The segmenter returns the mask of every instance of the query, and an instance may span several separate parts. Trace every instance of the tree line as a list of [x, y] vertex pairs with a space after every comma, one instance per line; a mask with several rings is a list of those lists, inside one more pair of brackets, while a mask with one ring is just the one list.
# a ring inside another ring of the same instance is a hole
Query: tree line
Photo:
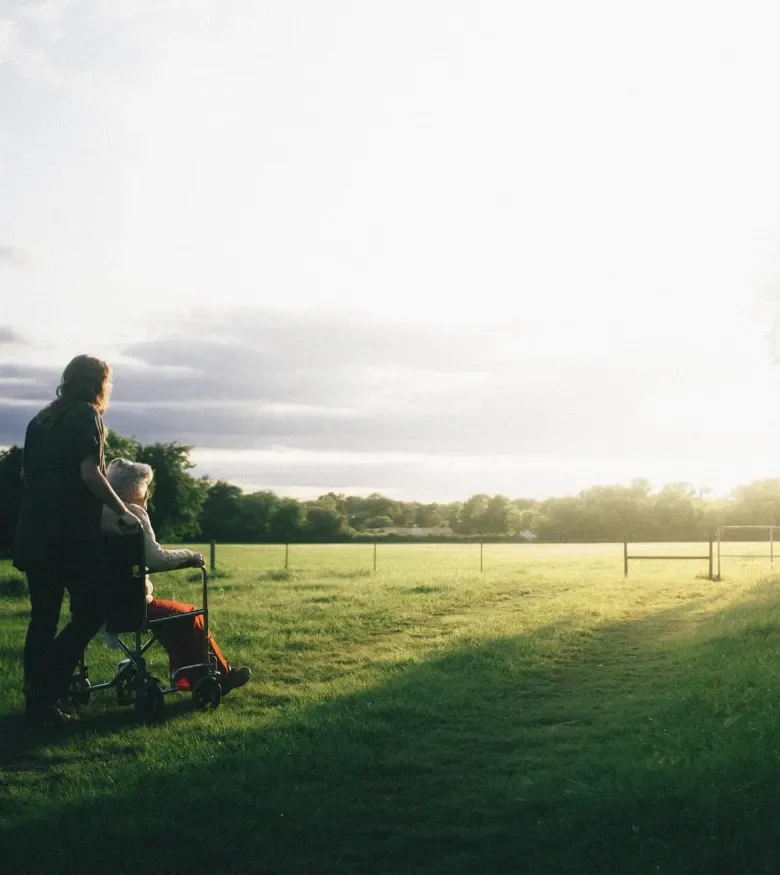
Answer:
[[[151, 464], [155, 474], [149, 512], [159, 539], [167, 543], [216, 540], [221, 542], [246, 543], [297, 541], [344, 541], [374, 536], [374, 530], [395, 528], [452, 529], [451, 538], [497, 538], [550, 541], [620, 541], [626, 534], [632, 540], [703, 540], [723, 525], [780, 525], [780, 478], [758, 480], [734, 490], [726, 499], [715, 500], [689, 483], [670, 483], [655, 491], [646, 479], [635, 479], [630, 485], [596, 486], [572, 496], [537, 500], [527, 498], [511, 499], [503, 495], [475, 494], [463, 502], [427, 503], [398, 501], [377, 493], [365, 496], [328, 493], [311, 502], [278, 496], [272, 491], [245, 492], [229, 482], [191, 476], [190, 447], [175, 442], [144, 444], [108, 431], [106, 460], [122, 457]], [[0, 453], [0, 551], [7, 554], [11, 548], [22, 495], [20, 446], [13, 446]]]

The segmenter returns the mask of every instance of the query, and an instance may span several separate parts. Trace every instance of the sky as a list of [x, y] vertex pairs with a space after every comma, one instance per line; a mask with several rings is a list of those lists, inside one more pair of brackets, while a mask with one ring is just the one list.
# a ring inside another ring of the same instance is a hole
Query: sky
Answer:
[[27, 420], [52, 398], [63, 366], [77, 353], [92, 353], [112, 363], [115, 387], [105, 423], [126, 436], [191, 444], [196, 474], [308, 500], [329, 491], [427, 501], [461, 500], [478, 491], [539, 499], [646, 476], [654, 485], [687, 480], [718, 495], [756, 478], [780, 476], [780, 343], [775, 338], [780, 292], [780, 122], [776, 110], [780, 63], [776, 40], [780, 11], [772, 2], [524, 2], [520, 0], [326, 0], [114, 0], [0, 0], [0, 447], [22, 442]]

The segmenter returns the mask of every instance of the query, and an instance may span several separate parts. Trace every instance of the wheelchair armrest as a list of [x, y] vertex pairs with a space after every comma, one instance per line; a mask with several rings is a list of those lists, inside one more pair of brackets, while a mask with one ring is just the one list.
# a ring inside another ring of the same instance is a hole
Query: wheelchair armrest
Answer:
[[170, 568], [153, 570], [153, 572], [147, 568], [147, 574], [160, 574], [170, 572], [175, 572], [183, 570], [200, 570], [203, 566], [190, 564], [191, 563], [185, 561], [184, 563]]

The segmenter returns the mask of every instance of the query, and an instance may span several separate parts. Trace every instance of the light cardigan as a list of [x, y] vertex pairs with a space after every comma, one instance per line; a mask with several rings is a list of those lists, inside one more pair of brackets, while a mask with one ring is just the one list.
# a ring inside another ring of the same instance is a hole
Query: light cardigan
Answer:
[[[128, 503], [127, 508], [139, 521], [143, 531], [146, 566], [150, 572], [171, 570], [181, 567], [184, 562], [191, 560], [196, 556], [196, 552], [186, 549], [171, 550], [162, 548], [157, 540], [148, 515], [145, 509], [137, 505]], [[100, 527], [103, 533], [121, 535], [118, 520], [118, 515], [104, 505]], [[118, 643], [116, 634], [105, 632], [106, 644], [110, 649], [120, 649]], [[146, 595], [147, 604], [153, 600], [153, 588], [148, 574], [145, 579]]]

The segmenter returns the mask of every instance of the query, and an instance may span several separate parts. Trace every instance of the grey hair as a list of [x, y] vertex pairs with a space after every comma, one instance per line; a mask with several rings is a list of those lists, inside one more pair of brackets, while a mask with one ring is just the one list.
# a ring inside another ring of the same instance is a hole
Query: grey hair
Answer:
[[118, 458], [112, 461], [107, 468], [106, 475], [108, 482], [120, 498], [124, 501], [130, 501], [137, 493], [142, 493], [149, 485], [153, 478], [153, 469], [148, 464], [130, 461], [122, 458]]

